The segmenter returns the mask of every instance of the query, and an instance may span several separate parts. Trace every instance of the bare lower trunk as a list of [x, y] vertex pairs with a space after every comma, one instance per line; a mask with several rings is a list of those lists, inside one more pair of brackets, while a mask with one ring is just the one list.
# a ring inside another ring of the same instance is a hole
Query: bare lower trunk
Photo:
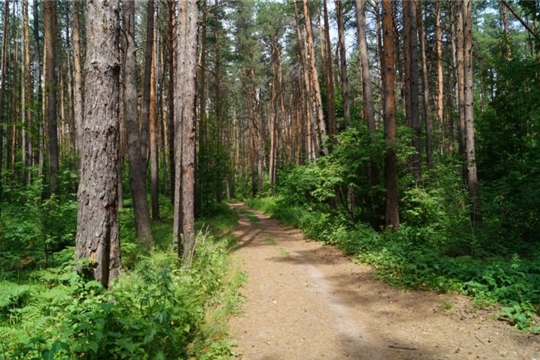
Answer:
[[151, 248], [153, 245], [153, 238], [151, 228], [151, 224], [146, 193], [146, 171], [145, 160], [142, 155], [141, 144], [141, 136], [139, 131], [138, 110], [137, 74], [136, 73], [136, 53], [137, 49], [134, 38], [135, 34], [135, 15], [134, 2], [129, 1], [124, 4], [124, 31], [125, 35], [124, 64], [124, 73], [123, 77], [125, 85], [123, 93], [124, 95], [124, 121], [127, 134], [127, 151], [130, 177], [129, 178], [135, 219], [136, 231], [136, 235], [146, 247]]
[[83, 134], [78, 199], [78, 214], [76, 244], [76, 256], [77, 260], [86, 259], [89, 264], [80, 265], [79, 271], [107, 287], [112, 279], [118, 275], [120, 264], [119, 233], [117, 203], [117, 175], [116, 166], [118, 159], [118, 131], [119, 127], [118, 108], [119, 74], [120, 67], [118, 45], [119, 24], [118, 19], [119, 1], [110, 0], [106, 2], [88, 2], [88, 21], [87, 26], [88, 42], [85, 91], [87, 102]]
[[190, 265], [195, 248], [194, 206], [195, 194], [195, 102], [196, 87], [195, 81], [197, 66], [197, 29], [198, 7], [196, 2], [189, 0], [180, 0], [178, 6], [177, 37], [178, 41], [177, 54], [177, 79], [175, 95], [175, 114], [176, 118], [175, 129], [176, 139], [182, 139], [176, 143], [175, 152], [176, 167], [175, 178], [176, 185], [174, 207], [173, 243], [177, 246], [179, 256], [184, 264]]

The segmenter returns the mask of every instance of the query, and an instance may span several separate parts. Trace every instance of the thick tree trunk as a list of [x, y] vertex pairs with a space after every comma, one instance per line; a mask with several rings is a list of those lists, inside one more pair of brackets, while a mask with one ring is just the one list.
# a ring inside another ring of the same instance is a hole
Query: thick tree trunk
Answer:
[[118, 132], [119, 128], [118, 107], [119, 75], [120, 68], [118, 47], [119, 29], [119, 22], [118, 18], [119, 0], [110, 0], [106, 2], [88, 2], [88, 20], [87, 24], [88, 44], [86, 67], [85, 97], [87, 101], [84, 124], [78, 196], [78, 215], [76, 245], [76, 256], [77, 260], [86, 259], [89, 263], [78, 268], [80, 272], [108, 287], [110, 281], [118, 275], [120, 264], [119, 232], [117, 202], [117, 185], [118, 181], [116, 167], [118, 159]]
[[197, 69], [197, 27], [198, 9], [197, 2], [189, 0], [180, 0], [178, 5], [177, 38], [178, 43], [177, 54], [175, 105], [175, 133], [177, 141], [175, 145], [176, 174], [175, 185], [173, 244], [178, 248], [179, 256], [184, 264], [190, 265], [195, 249], [194, 203], [195, 197], [195, 103], [196, 86], [195, 81]]
[[22, 131], [21, 137], [22, 141], [21, 147], [23, 171], [24, 183], [30, 183], [31, 177], [31, 171], [29, 171], [31, 164], [31, 149], [29, 140], [31, 132], [32, 120], [32, 113], [29, 108], [29, 106], [33, 101], [31, 74], [30, 41], [29, 28], [28, 0], [22, 0], [22, 35], [24, 50], [24, 64], [21, 68], [21, 109]]
[[144, 73], [143, 86], [141, 124], [141, 151], [144, 162], [144, 164], [139, 165], [147, 168], [148, 162], [149, 134], [150, 118], [150, 101], [151, 83], [152, 63], [154, 43], [154, 22], [155, 18], [154, 14], [155, 10], [155, 0], [148, 0], [147, 7], [146, 45], [144, 61]]
[[56, 0], [52, 0], [43, 2], [44, 10], [44, 34], [46, 46], [45, 51], [46, 72], [45, 75], [45, 85], [46, 105], [45, 103], [47, 122], [47, 129], [49, 144], [49, 180], [50, 192], [54, 194], [57, 192], [58, 182], [59, 160], [58, 134], [57, 131], [57, 95], [56, 72], [56, 37], [57, 25], [56, 8], [57, 4]]
[[123, 93], [124, 97], [124, 121], [127, 134], [127, 150], [129, 169], [129, 178], [134, 212], [136, 231], [136, 235], [145, 247], [150, 248], [153, 246], [153, 238], [151, 228], [151, 224], [146, 193], [146, 170], [145, 161], [141, 147], [141, 136], [139, 131], [138, 110], [137, 74], [136, 65], [136, 54], [137, 48], [135, 42], [135, 10], [133, 1], [127, 1], [124, 5], [124, 26], [125, 40], [123, 76], [125, 85]]
[[396, 232], [399, 228], [399, 218], [397, 188], [397, 160], [394, 146], [395, 146], [396, 129], [395, 98], [396, 75], [395, 70], [395, 36], [393, 24], [393, 15], [392, 0], [383, 0], [382, 3], [383, 58], [382, 70], [383, 92], [383, 110], [385, 134], [385, 140], [387, 144], [387, 153], [385, 157], [385, 176], [386, 198], [386, 217], [385, 215], [386, 226], [391, 228]]

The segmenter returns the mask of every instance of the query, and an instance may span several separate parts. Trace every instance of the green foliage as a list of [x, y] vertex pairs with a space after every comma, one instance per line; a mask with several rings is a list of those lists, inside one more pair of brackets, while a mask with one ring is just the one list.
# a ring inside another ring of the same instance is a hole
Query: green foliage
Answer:
[[[238, 297], [238, 288], [245, 277], [240, 274], [229, 279], [228, 244], [208, 233], [201, 232], [196, 236], [198, 245], [192, 267], [180, 267], [176, 254], [170, 250], [139, 251], [135, 240], [129, 242], [138, 256], [132, 255], [119, 279], [107, 290], [95, 281], [86, 281], [73, 271], [73, 248], [68, 248], [55, 255], [55, 264], [64, 261], [63, 265], [26, 273], [25, 283], [5, 281], [0, 282], [0, 359], [185, 359], [194, 357], [208, 359], [226, 359], [234, 355], [222, 318], [234, 311]], [[220, 219], [207, 219], [210, 229], [220, 229], [226, 234], [235, 223], [236, 214], [223, 206]], [[128, 225], [132, 220], [132, 216], [127, 209], [121, 215], [123, 236], [129, 236]], [[166, 222], [159, 225], [171, 230], [171, 225]]]

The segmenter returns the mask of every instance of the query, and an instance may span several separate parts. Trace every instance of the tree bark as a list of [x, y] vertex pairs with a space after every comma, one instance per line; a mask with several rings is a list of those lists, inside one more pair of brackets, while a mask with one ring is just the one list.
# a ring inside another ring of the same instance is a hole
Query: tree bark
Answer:
[[173, 244], [177, 247], [180, 258], [185, 265], [190, 265], [195, 249], [194, 202], [195, 196], [195, 104], [196, 85], [195, 80], [197, 69], [197, 53], [198, 7], [197, 2], [189, 0], [180, 0], [178, 4], [177, 34], [178, 44], [176, 56], [177, 62], [177, 79], [175, 95], [175, 137], [182, 140], [175, 143], [175, 151], [176, 169], [174, 211]]
[[472, 0], [464, 0], [463, 7], [464, 35], [464, 73], [465, 77], [464, 84], [464, 98], [465, 102], [464, 107], [465, 125], [466, 143], [465, 141], [467, 172], [467, 180], [471, 202], [471, 216], [473, 223], [482, 222], [479, 202], [478, 187], [478, 181], [475, 150], [475, 135], [473, 91], [473, 62], [472, 49], [473, 45], [472, 36]]
[[176, 0], [167, 0], [168, 8], [168, 39], [167, 43], [168, 51], [168, 67], [169, 71], [168, 84], [168, 114], [168, 141], [170, 185], [171, 191], [171, 202], [174, 203], [175, 193], [175, 142], [175, 132], [174, 128], [175, 124], [175, 114], [174, 97], [176, 71], [175, 66], [176, 50], [175, 46], [176, 32], [175, 26], [176, 8]]
[[343, 4], [342, 0], [335, 0], [337, 18], [338, 28], [338, 44], [340, 63], [340, 69], [342, 92], [343, 109], [344, 123], [345, 127], [349, 127], [350, 123], [350, 109], [349, 90], [347, 68], [346, 54], [345, 41], [345, 29], [343, 17]]
[[148, 164], [149, 133], [150, 111], [150, 102], [151, 82], [152, 64], [154, 41], [153, 42], [154, 34], [154, 22], [155, 18], [154, 14], [155, 10], [155, 0], [148, 0], [147, 5], [147, 17], [146, 40], [146, 45], [144, 63], [144, 72], [143, 87], [141, 125], [141, 150], [144, 162], [145, 172]]
[[124, 3], [124, 33], [125, 33], [123, 77], [125, 85], [123, 90], [124, 100], [124, 121], [127, 134], [127, 150], [129, 169], [129, 179], [134, 211], [136, 234], [137, 237], [145, 247], [150, 248], [153, 246], [153, 238], [151, 228], [151, 224], [146, 193], [146, 170], [145, 161], [141, 147], [141, 137], [139, 128], [138, 113], [138, 99], [137, 82], [136, 55], [137, 47], [135, 43], [135, 9], [133, 1], [128, 1]]
[[429, 103], [430, 94], [429, 89], [428, 68], [427, 64], [426, 43], [423, 21], [422, 1], [416, 2], [417, 8], [417, 24], [421, 58], [422, 76], [423, 98], [423, 109], [425, 130], [426, 132], [425, 137], [426, 157], [426, 161], [428, 168], [432, 168], [432, 128], [431, 113]]
[[78, 267], [79, 272], [99, 282], [105, 287], [118, 275], [120, 267], [120, 256], [117, 202], [117, 177], [116, 164], [118, 160], [118, 131], [119, 127], [118, 108], [119, 74], [120, 69], [118, 44], [119, 36], [119, 0], [100, 1], [88, 2], [88, 20], [87, 24], [88, 44], [86, 63], [86, 71], [85, 96], [87, 103], [85, 114], [80, 172], [80, 181], [78, 193], [78, 214], [76, 244], [76, 256], [77, 260], [86, 259], [89, 263]]
[[[156, 45], [156, 46], [152, 46], [150, 77], [149, 108], [149, 132], [150, 166], [150, 178], [152, 219], [159, 220], [159, 161], [158, 138], [158, 120], [157, 97], [157, 77], [158, 61], [156, 47], [157, 49], [157, 35], [156, 27], [152, 27], [152, 43]], [[155, 19], [155, 13], [150, 14], [150, 9], [148, 15], [151, 16]], [[154, 6], [152, 6], [152, 10], [154, 10]], [[152, 19], [152, 24], [155, 22]]]
[[324, 22], [325, 48], [325, 74], [327, 93], [327, 102], [328, 124], [328, 134], [331, 139], [336, 135], [337, 131], [335, 103], [334, 88], [334, 78], [332, 64], [332, 52], [330, 36], [330, 28], [327, 5], [327, 1], [323, 1]]
[[4, 111], [5, 103], [5, 97], [6, 77], [7, 63], [6, 59], [7, 55], [7, 44], [9, 40], [9, 0], [5, 0], [4, 5], [3, 33], [2, 50], [2, 55], [0, 67], [1, 74], [0, 83], [0, 202], [3, 197], [3, 151], [4, 125], [5, 109]]
[[82, 139], [83, 117], [84, 111], [83, 88], [82, 71], [83, 66], [81, 62], [82, 57], [81, 52], [80, 21], [79, 20], [80, 6], [78, 1], [74, 1], [72, 4], [72, 12], [73, 24], [72, 39], [73, 43], [74, 85], [74, 119], [76, 135], [76, 146], [78, 154], [80, 154], [81, 148], [80, 140]]
[[443, 44], [441, 28], [441, 0], [436, 0], [435, 21], [435, 44], [436, 66], [437, 71], [436, 84], [437, 91], [436, 100], [436, 109], [437, 119], [441, 135], [442, 133], [441, 140], [442, 148], [444, 149], [446, 140], [444, 118], [444, 86], [443, 69], [442, 46]]
[[382, 7], [383, 55], [382, 79], [383, 84], [383, 111], [385, 134], [385, 139], [387, 146], [387, 152], [385, 158], [385, 176], [386, 198], [386, 214], [385, 216], [386, 226], [395, 231], [399, 230], [399, 218], [397, 188], [397, 160], [395, 150], [396, 125], [395, 102], [395, 87], [396, 83], [395, 62], [395, 36], [393, 24], [393, 13], [392, 0], [382, 0]]
[[49, 144], [49, 179], [50, 193], [56, 194], [58, 186], [59, 156], [59, 152], [57, 126], [57, 95], [56, 72], [56, 62], [55, 51], [56, 51], [57, 21], [56, 12], [57, 0], [51, 0], [43, 2], [44, 10], [44, 34], [46, 46], [45, 51], [46, 72], [45, 75], [45, 85], [46, 105], [45, 103], [47, 122], [47, 129]]
[[326, 127], [323, 110], [317, 69], [316, 65], [315, 50], [313, 38], [311, 18], [308, 6], [308, 0], [302, 0], [303, 8], [303, 13], [305, 25], [306, 37], [306, 41], [307, 45], [306, 48], [309, 73], [312, 86], [312, 97], [315, 110], [317, 130], [317, 143], [321, 147], [318, 151], [322, 150], [323, 154], [328, 155], [328, 149], [324, 142], [327, 134], [326, 131]]

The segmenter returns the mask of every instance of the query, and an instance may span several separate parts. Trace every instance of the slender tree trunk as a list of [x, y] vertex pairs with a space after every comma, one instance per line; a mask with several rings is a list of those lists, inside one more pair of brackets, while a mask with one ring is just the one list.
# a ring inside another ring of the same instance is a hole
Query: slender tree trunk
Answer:
[[7, 46], [9, 39], [9, 0], [5, 0], [4, 5], [3, 33], [2, 50], [2, 55], [0, 67], [1, 74], [0, 81], [0, 202], [3, 198], [3, 150], [4, 144], [3, 146], [5, 115], [5, 93], [6, 81], [7, 59], [6, 61], [7, 53]]
[[403, 0], [404, 32], [405, 75], [405, 84], [406, 123], [411, 127], [414, 132], [412, 144], [416, 151], [409, 159], [409, 165], [417, 180], [421, 179], [422, 169], [422, 126], [419, 115], [419, 76], [418, 71], [419, 67], [418, 54], [418, 38], [417, 23], [416, 6], [414, 0]]
[[[152, 217], [155, 221], [159, 219], [159, 162], [158, 139], [158, 120], [157, 97], [157, 72], [159, 59], [157, 57], [157, 28], [153, 27], [152, 37], [153, 37], [152, 43], [156, 45], [152, 47], [150, 79], [149, 108], [149, 137], [150, 159], [150, 172], [151, 194], [151, 199]], [[153, 12], [151, 16], [155, 18], [155, 14]]]
[[303, 0], [303, 12], [305, 24], [307, 46], [306, 47], [307, 57], [309, 69], [309, 73], [312, 86], [312, 94], [316, 117], [317, 123], [317, 142], [321, 147], [322, 152], [326, 155], [328, 154], [328, 148], [324, 143], [326, 136], [326, 126], [324, 117], [317, 69], [316, 65], [315, 50], [312, 31], [312, 25], [308, 5], [308, 0]]
[[337, 18], [338, 28], [338, 44], [340, 63], [341, 84], [342, 88], [343, 114], [345, 127], [348, 127], [350, 123], [350, 107], [349, 90], [347, 68], [346, 52], [345, 43], [345, 29], [343, 17], [343, 4], [342, 0], [335, 0]]
[[49, 180], [50, 192], [54, 194], [57, 192], [58, 182], [59, 158], [58, 136], [57, 129], [57, 95], [56, 72], [56, 59], [55, 55], [56, 47], [57, 25], [56, 8], [57, 4], [56, 0], [52, 0], [43, 2], [44, 10], [44, 33], [46, 46], [45, 51], [45, 60], [46, 64], [45, 83], [47, 127], [47, 131], [49, 140]]
[[168, 40], [167, 44], [168, 50], [168, 67], [169, 71], [168, 84], [168, 102], [167, 106], [168, 122], [168, 143], [170, 184], [171, 194], [171, 202], [174, 203], [175, 193], [175, 167], [176, 169], [175, 160], [175, 113], [174, 98], [176, 69], [175, 68], [176, 49], [175, 47], [176, 31], [175, 27], [176, 9], [176, 0], [167, 0], [168, 8]]
[[332, 64], [332, 49], [330, 37], [330, 28], [327, 5], [327, 0], [323, 1], [324, 20], [325, 50], [325, 74], [327, 93], [328, 130], [328, 134], [331, 139], [336, 135], [337, 131], [335, 103], [334, 90], [334, 80]]
[[[455, 28], [455, 32], [454, 36], [455, 40], [455, 61], [457, 89], [457, 95], [459, 111], [458, 125], [459, 133], [459, 155], [466, 159], [466, 139], [465, 116], [465, 64], [464, 53], [465, 55], [464, 46], [464, 21], [463, 17], [464, 13], [463, 9], [464, 3], [462, 1], [455, 4], [457, 8], [456, 13]], [[467, 171], [467, 166], [463, 162], [462, 175], [463, 180], [466, 184], [468, 178]]]
[[395, 36], [393, 24], [393, 13], [392, 0], [382, 0], [382, 4], [383, 58], [382, 70], [383, 92], [383, 110], [385, 134], [385, 140], [387, 144], [387, 152], [385, 158], [385, 176], [386, 198], [386, 226], [391, 228], [396, 232], [399, 228], [399, 218], [397, 188], [397, 160], [395, 150], [396, 125], [395, 102], [395, 87], [396, 83], [395, 64]]
[[475, 150], [475, 135], [474, 114], [473, 91], [473, 60], [472, 49], [473, 45], [472, 38], [472, 0], [464, 0], [463, 6], [464, 38], [464, 73], [465, 77], [464, 84], [464, 96], [465, 104], [464, 108], [466, 141], [465, 143], [466, 153], [467, 175], [467, 180], [472, 207], [471, 210], [471, 217], [474, 223], [482, 221], [479, 202], [478, 187], [478, 181]]
[[144, 61], [144, 72], [143, 87], [141, 125], [141, 150], [144, 161], [143, 165], [146, 170], [148, 159], [149, 137], [150, 115], [150, 101], [151, 83], [152, 63], [154, 43], [154, 37], [155, 0], [148, 0], [147, 5], [147, 17], [146, 40], [146, 49]]
[[20, 68], [22, 69], [21, 76], [21, 98], [22, 142], [21, 147], [24, 183], [30, 184], [31, 175], [29, 174], [32, 172], [28, 170], [31, 164], [31, 149], [29, 140], [31, 133], [32, 113], [28, 107], [32, 103], [33, 97], [32, 91], [31, 74], [30, 44], [29, 27], [28, 0], [22, 0], [22, 35], [24, 50], [24, 65]]
[[81, 48], [80, 25], [80, 4], [79, 0], [72, 3], [73, 31], [72, 37], [73, 43], [74, 85], [74, 116], [76, 144], [77, 152], [80, 153], [81, 146], [80, 141], [82, 139], [83, 121], [84, 106], [83, 93], [82, 66], [81, 59]]
[[137, 47], [135, 43], [135, 10], [133, 1], [126, 1], [123, 7], [124, 9], [124, 56], [123, 77], [125, 85], [123, 90], [124, 100], [124, 121], [127, 134], [127, 151], [129, 167], [129, 178], [134, 212], [136, 231], [136, 235], [141, 241], [143, 245], [150, 249], [153, 245], [153, 240], [150, 217], [146, 194], [146, 170], [145, 161], [141, 147], [141, 137], [139, 128], [138, 113], [138, 99], [137, 82], [136, 55]]
[[444, 149], [446, 145], [444, 114], [444, 86], [443, 69], [442, 46], [443, 44], [441, 28], [441, 0], [436, 0], [435, 23], [435, 45], [436, 67], [437, 71], [436, 84], [437, 91], [436, 100], [436, 109], [437, 119], [441, 135], [441, 141], [442, 149]]
[[118, 0], [110, 0], [106, 2], [88, 2], [88, 21], [87, 25], [88, 45], [86, 64], [86, 78], [85, 91], [87, 102], [84, 126], [80, 172], [80, 181], [78, 193], [78, 214], [76, 244], [76, 259], [86, 259], [89, 263], [79, 268], [80, 272], [108, 287], [111, 280], [118, 276], [120, 264], [119, 229], [118, 223], [117, 192], [118, 131], [119, 127], [118, 108], [119, 74], [120, 69], [118, 45], [119, 31], [119, 22], [118, 18], [119, 4]]
[[190, 265], [195, 248], [194, 205], [195, 191], [194, 187], [195, 183], [195, 101], [196, 87], [195, 80], [197, 69], [197, 30], [198, 6], [196, 2], [189, 0], [180, 0], [178, 6], [177, 36], [178, 41], [177, 54], [177, 79], [175, 95], [175, 114], [176, 118], [175, 129], [176, 138], [182, 141], [175, 144], [176, 168], [174, 212], [173, 243], [177, 248], [183, 264]]
[[426, 160], [428, 168], [432, 168], [432, 128], [431, 113], [429, 103], [429, 85], [426, 48], [426, 42], [423, 23], [422, 1], [417, 1], [417, 21], [418, 35], [420, 43], [420, 48], [422, 72], [423, 102], [424, 123], [426, 132], [425, 136], [426, 146]]

